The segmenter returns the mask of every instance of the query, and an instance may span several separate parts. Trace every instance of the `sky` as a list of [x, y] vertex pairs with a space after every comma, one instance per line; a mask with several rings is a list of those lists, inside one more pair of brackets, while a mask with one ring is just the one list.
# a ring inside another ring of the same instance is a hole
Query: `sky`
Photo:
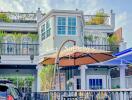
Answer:
[[116, 29], [120, 27], [124, 28], [123, 29], [123, 33], [124, 41], [128, 42], [127, 43], [127, 48], [132, 47], [132, 13], [132, 0], [0, 0], [0, 11], [6, 11], [23, 12], [36, 12], [36, 11], [39, 7], [43, 13], [46, 13], [52, 9], [62, 9], [66, 10], [68, 9], [73, 10], [77, 8], [77, 9], [82, 10], [87, 14], [92, 14], [96, 12], [96, 11], [100, 9], [104, 9], [104, 11], [108, 12], [112, 9], [116, 15]]

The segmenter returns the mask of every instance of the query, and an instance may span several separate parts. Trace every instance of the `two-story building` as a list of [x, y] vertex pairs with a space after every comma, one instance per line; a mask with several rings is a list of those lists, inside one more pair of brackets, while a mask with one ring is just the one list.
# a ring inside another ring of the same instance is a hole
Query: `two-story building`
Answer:
[[[115, 15], [112, 10], [109, 14], [107, 14], [102, 11], [97, 12], [95, 15], [84, 15], [82, 11], [78, 10], [52, 10], [44, 16], [39, 22], [39, 28], [38, 33], [39, 31], [39, 37], [40, 49], [39, 47], [40, 63], [43, 58], [44, 57], [53, 53], [57, 51], [64, 40], [72, 40], [76, 41], [77, 45], [82, 47], [84, 46], [92, 48], [110, 51], [115, 52], [119, 52], [119, 45], [120, 41], [115, 42], [117, 41], [112, 38], [116, 37], [114, 32], [115, 28]], [[79, 67], [70, 67], [62, 68], [61, 71], [63, 75], [63, 81], [64, 79], [63, 85], [63, 89], [66, 90], [71, 88], [75, 90], [80, 89], [102, 89], [111, 88], [110, 67], [106, 66], [102, 67], [98, 66], [90, 66], [87, 65]], [[41, 80], [38, 76], [38, 86], [38, 91], [41, 91]], [[38, 74], [41, 70], [41, 65], [38, 65]], [[68, 47], [66, 46], [72, 46], [72, 44], [68, 44], [64, 46]], [[118, 31], [119, 32], [115, 34], [120, 34], [122, 33]], [[72, 86], [70, 85], [68, 84], [72, 84]]]

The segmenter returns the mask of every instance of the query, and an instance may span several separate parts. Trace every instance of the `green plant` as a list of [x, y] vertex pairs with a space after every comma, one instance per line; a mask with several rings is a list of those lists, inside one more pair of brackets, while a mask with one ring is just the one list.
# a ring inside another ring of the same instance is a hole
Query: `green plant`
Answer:
[[12, 22], [10, 18], [8, 17], [6, 13], [0, 13], [0, 20], [6, 22]]
[[39, 36], [37, 35], [39, 34], [28, 33], [28, 35], [32, 40], [33, 41], [38, 41]]
[[107, 39], [110, 45], [116, 45], [117, 41], [116, 43], [117, 37], [114, 35], [111, 36], [107, 38], [109, 39]]
[[6, 35], [5, 32], [1, 31], [0, 32], [0, 42], [1, 44], [4, 40], [4, 36]]
[[104, 24], [106, 19], [107, 14], [101, 11], [96, 12], [96, 15], [93, 17], [87, 22], [86, 21], [86, 25], [95, 25]]
[[13, 34], [15, 38], [15, 42], [17, 43], [21, 43], [21, 39], [23, 35], [22, 33], [15, 33]]
[[87, 38], [90, 42], [93, 42], [94, 37], [92, 36], [94, 35], [88, 35]]
[[52, 88], [53, 74], [54, 70], [54, 66], [52, 65], [46, 65], [48, 66], [44, 66], [42, 69], [39, 74], [41, 81], [41, 90], [43, 91], [47, 91], [51, 89]]

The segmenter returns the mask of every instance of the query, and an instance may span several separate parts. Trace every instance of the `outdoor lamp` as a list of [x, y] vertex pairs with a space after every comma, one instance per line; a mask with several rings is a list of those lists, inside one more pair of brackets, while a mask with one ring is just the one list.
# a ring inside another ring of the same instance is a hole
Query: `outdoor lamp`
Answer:
[[1, 54], [0, 56], [0, 64], [1, 62]]
[[34, 57], [33, 53], [31, 56], [30, 54], [30, 58], [32, 64], [33, 63]]

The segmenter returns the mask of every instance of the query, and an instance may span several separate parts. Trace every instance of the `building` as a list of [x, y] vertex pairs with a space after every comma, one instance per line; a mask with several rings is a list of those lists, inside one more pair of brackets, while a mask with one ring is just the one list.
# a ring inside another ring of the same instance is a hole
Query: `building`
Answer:
[[[1, 29], [0, 36], [1, 39], [0, 44], [1, 48], [0, 49], [0, 69], [1, 67], [0, 73], [2, 77], [6, 74], [6, 76], [14, 75], [21, 76], [28, 76], [26, 75], [34, 76], [33, 87], [34, 87], [32, 91], [40, 91], [40, 85], [41, 80], [39, 76], [40, 70], [41, 72], [42, 67], [39, 63], [43, 57], [55, 52], [59, 48], [61, 43], [66, 40], [70, 39], [76, 41], [78, 46], [84, 46], [91, 47], [97, 49], [109, 50], [115, 52], [119, 52], [120, 43], [113, 39], [116, 33], [122, 34], [119, 32], [115, 32], [115, 15], [112, 10], [108, 15], [102, 10], [94, 15], [83, 15], [83, 11], [77, 10], [52, 10], [46, 14], [41, 13], [40, 9], [35, 13], [18, 13], [0, 12], [0, 31]], [[103, 68], [88, 66], [83, 66], [83, 67], [75, 69], [74, 68], [69, 70], [65, 69], [61, 69], [63, 73], [65, 71], [64, 75], [68, 75], [65, 77], [66, 84], [64, 84], [64, 89], [68, 89], [69, 87], [67, 84], [71, 83], [75, 84], [71, 86], [74, 90], [79, 89], [87, 89], [91, 88], [92, 89], [109, 88], [111, 87], [109, 78], [110, 74], [109, 68], [105, 67]], [[72, 44], [69, 44], [65, 47], [72, 46]], [[80, 80], [82, 76], [84, 80]], [[122, 37], [118, 40], [121, 41]], [[4, 15], [4, 20], [3, 18]]]
[[[112, 10], [109, 14], [107, 14], [102, 11], [97, 12], [95, 15], [84, 15], [82, 11], [76, 10], [51, 10], [50, 12], [43, 17], [42, 18], [39, 22], [40, 49], [39, 56], [40, 54], [40, 62], [42, 58], [53, 53], [59, 48], [61, 43], [66, 40], [74, 40], [76, 41], [78, 46], [85, 46], [97, 49], [112, 51], [113, 53], [118, 52], [119, 52], [119, 48], [121, 43], [122, 38], [121, 34], [121, 28], [117, 31], [115, 31], [115, 15]], [[64, 90], [68, 90], [71, 88], [75, 90], [80, 89], [102, 89], [111, 88], [110, 67], [106, 66], [102, 67], [98, 66], [88, 66], [84, 65], [80, 67], [79, 66], [75, 68], [76, 67], [65, 68], [61, 69], [62, 75], [62, 79], [65, 80], [62, 84], [63, 84], [63, 88]], [[38, 66], [38, 72], [41, 71], [41, 64], [39, 68]], [[115, 38], [117, 34], [121, 37], [117, 36], [119, 41], [115, 41], [118, 39], [116, 38]], [[71, 44], [67, 44], [65, 47], [73, 45]], [[38, 85], [40, 81], [38, 77]], [[38, 87], [38, 91], [40, 91], [40, 87]], [[114, 41], [113, 37], [114, 38], [116, 39]]]

